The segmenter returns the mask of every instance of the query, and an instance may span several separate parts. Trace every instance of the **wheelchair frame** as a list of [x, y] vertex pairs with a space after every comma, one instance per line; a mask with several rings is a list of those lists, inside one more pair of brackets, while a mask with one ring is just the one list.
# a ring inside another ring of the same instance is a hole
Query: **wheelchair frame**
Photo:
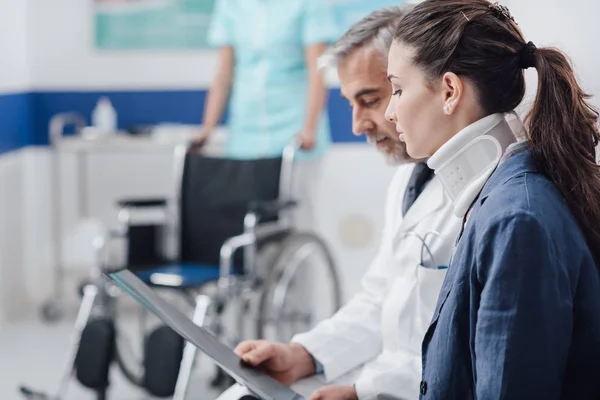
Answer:
[[[228, 238], [221, 247], [216, 296], [212, 296], [202, 293], [200, 287], [193, 289], [200, 291], [194, 298], [193, 322], [202, 326], [215, 327], [215, 321], [220, 324], [220, 318], [229, 300], [241, 300], [254, 289], [257, 282], [257, 250], [259, 241], [274, 240], [280, 236], [284, 239], [293, 233], [294, 219], [290, 210], [297, 205], [292, 199], [294, 158], [300, 144], [295, 141], [286, 147], [283, 153], [279, 179], [279, 195], [277, 200], [263, 203], [268, 213], [275, 214], [279, 217], [277, 222], [260, 223], [261, 210], [249, 210], [244, 217], [242, 234]], [[117, 296], [115, 289], [103, 276], [103, 272], [115, 265], [108, 252], [110, 243], [119, 239], [126, 239], [129, 228], [137, 224], [150, 223], [163, 224], [169, 232], [162, 234], [164, 250], [169, 259], [176, 259], [179, 246], [179, 223], [183, 175], [186, 155], [194, 146], [193, 142], [175, 147], [174, 174], [174, 196], [159, 206], [165, 211], [164, 217], [149, 220], [136, 218], [138, 208], [147, 209], [152, 207], [125, 206], [118, 209], [118, 229], [110, 230], [93, 242], [98, 262], [92, 271], [92, 281], [82, 288], [83, 299], [77, 316], [64, 376], [61, 380], [56, 400], [63, 400], [74, 368], [82, 332], [93, 313], [94, 304], [100, 296], [104, 312], [115, 318], [114, 300]], [[174, 392], [173, 400], [184, 400], [187, 392], [198, 349], [186, 341]], [[333, 259], [323, 241], [314, 234], [303, 233], [308, 239], [321, 248], [329, 265], [334, 287], [334, 311], [340, 308], [342, 296], [339, 279]], [[232, 262], [234, 254], [239, 250], [243, 251], [244, 273], [239, 277], [232, 274]], [[260, 324], [264, 323], [265, 297], [263, 291], [256, 321], [258, 336], [264, 333]], [[138, 386], [142, 386], [122, 364], [117, 353], [117, 363], [127, 379]], [[282, 309], [286, 290], [275, 290], [277, 299], [275, 308]], [[269, 286], [276, 286], [278, 277], [271, 273], [267, 280]], [[22, 388], [22, 392], [31, 396], [41, 394]], [[163, 284], [162, 287], [177, 289], [178, 285]], [[97, 393], [99, 399], [105, 399], [105, 390]], [[275, 273], [284, 272], [281, 264]], [[241, 318], [236, 318], [238, 323], [242, 323]], [[219, 335], [220, 326], [215, 329]], [[239, 336], [233, 341], [240, 341]]]

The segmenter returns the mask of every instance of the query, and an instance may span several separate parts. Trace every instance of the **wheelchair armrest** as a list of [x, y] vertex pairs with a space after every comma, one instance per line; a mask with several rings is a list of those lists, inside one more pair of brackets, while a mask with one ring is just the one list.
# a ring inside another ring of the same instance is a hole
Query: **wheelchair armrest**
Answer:
[[219, 299], [223, 299], [228, 294], [232, 284], [232, 275], [231, 273], [233, 257], [236, 251], [245, 247], [257, 244], [258, 242], [276, 239], [280, 236], [289, 234], [290, 229], [276, 224], [264, 224], [258, 226], [253, 233], [246, 233], [227, 239], [220, 249], [220, 277], [218, 282], [219, 292]]
[[285, 199], [275, 199], [277, 200], [266, 201], [262, 201], [252, 202], [249, 206], [249, 212], [255, 213], [259, 219], [277, 217], [281, 211], [282, 211], [296, 207], [299, 203], [295, 200], [291, 199], [283, 200]]
[[125, 208], [132, 207], [136, 208], [157, 207], [165, 207], [167, 204], [167, 198], [149, 198], [147, 199], [123, 199], [118, 201], [118, 206], [121, 208]]
[[254, 230], [254, 237], [256, 241], [256, 245], [270, 241], [276, 241], [290, 234], [292, 230], [291, 228], [275, 223], [266, 223], [255, 226], [257, 227]]

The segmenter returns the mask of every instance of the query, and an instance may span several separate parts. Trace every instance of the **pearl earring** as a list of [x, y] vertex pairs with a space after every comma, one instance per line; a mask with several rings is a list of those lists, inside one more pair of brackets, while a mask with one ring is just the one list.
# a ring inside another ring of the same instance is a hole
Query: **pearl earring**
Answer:
[[446, 104], [443, 109], [444, 109], [445, 114], [446, 113], [449, 113], [450, 109], [450, 106], [447, 104]]

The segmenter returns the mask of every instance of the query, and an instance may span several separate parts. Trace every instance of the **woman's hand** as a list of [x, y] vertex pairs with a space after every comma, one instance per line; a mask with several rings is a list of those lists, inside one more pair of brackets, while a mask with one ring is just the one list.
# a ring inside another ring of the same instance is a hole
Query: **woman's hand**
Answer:
[[326, 386], [314, 392], [308, 400], [358, 400], [357, 394], [355, 388], [351, 386], [339, 386], [329, 385], [331, 386]]

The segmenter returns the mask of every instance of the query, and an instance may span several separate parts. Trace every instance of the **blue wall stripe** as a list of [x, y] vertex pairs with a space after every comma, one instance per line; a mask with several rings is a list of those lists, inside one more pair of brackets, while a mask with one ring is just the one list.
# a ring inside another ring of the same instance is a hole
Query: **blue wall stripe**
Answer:
[[89, 124], [91, 121], [91, 113], [101, 95], [109, 97], [118, 114], [119, 129], [127, 129], [133, 126], [163, 123], [200, 124], [206, 95], [206, 91], [197, 91], [131, 91], [93, 92], [36, 92], [34, 98], [36, 144], [48, 144], [48, 123], [54, 114], [74, 111], [82, 114]]
[[352, 111], [347, 100], [342, 97], [339, 89], [330, 89], [327, 107], [330, 120], [332, 140], [336, 143], [355, 142], [364, 142], [366, 141], [364, 136], [355, 136], [352, 132]]
[[2, 153], [20, 148], [32, 144], [33, 140], [33, 115], [32, 111], [33, 101], [33, 97], [30, 93], [7, 94], [0, 96], [0, 153]]
[[[90, 122], [91, 112], [100, 96], [108, 96], [118, 113], [119, 128], [126, 129], [139, 125], [165, 123], [200, 124], [207, 90], [144, 90], [142, 91], [43, 91], [14, 95], [0, 96], [0, 152], [11, 150], [30, 145], [48, 145], [48, 124], [53, 115], [63, 112], [79, 112]], [[340, 95], [339, 89], [331, 89], [327, 108], [331, 126], [332, 140], [337, 143], [350, 142], [363, 142], [363, 138], [354, 136], [351, 131], [351, 111], [347, 103]], [[223, 123], [227, 120], [226, 113]]]

